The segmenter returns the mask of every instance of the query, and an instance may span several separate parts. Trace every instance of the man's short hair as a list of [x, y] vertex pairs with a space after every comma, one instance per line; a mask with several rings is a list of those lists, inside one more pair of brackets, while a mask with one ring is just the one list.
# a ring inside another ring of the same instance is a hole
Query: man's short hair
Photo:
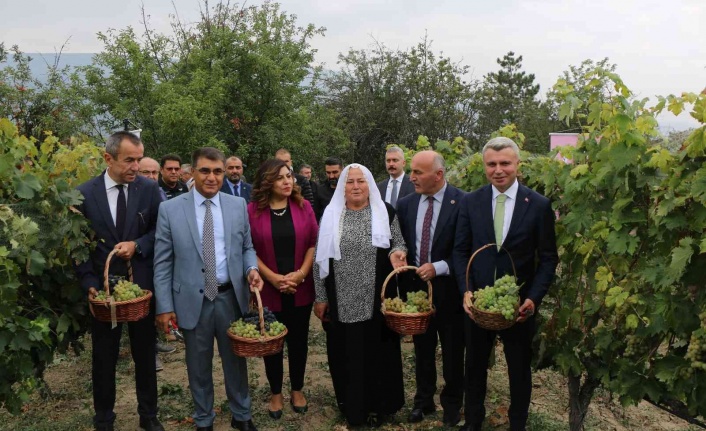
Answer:
[[197, 161], [201, 158], [205, 158], [214, 161], [221, 161], [225, 166], [226, 158], [223, 152], [215, 148], [211, 147], [203, 147], [194, 151], [192, 155], [192, 166], [197, 167]]
[[404, 152], [400, 147], [396, 146], [392, 146], [386, 150], [386, 154], [394, 152], [399, 152], [404, 160]]
[[330, 166], [334, 165], [338, 165], [339, 167], [343, 168], [343, 163], [341, 159], [337, 157], [328, 157], [327, 159], [326, 157], [324, 164]]
[[482, 156], [489, 149], [496, 151], [500, 151], [506, 148], [511, 148], [515, 153], [519, 160], [520, 156], [520, 151], [518, 146], [512, 139], [505, 137], [496, 137], [488, 141], [484, 146], [482, 150]]
[[313, 170], [312, 166], [308, 164], [303, 164], [299, 167], [299, 171], [301, 171], [303, 169], [307, 168], [311, 170]]
[[182, 160], [178, 155], [174, 154], [167, 154], [162, 157], [160, 161], [160, 168], [164, 167], [167, 161], [177, 161], [180, 166], [182, 164]]
[[107, 139], [105, 147], [105, 152], [109, 154], [114, 158], [117, 158], [120, 147], [121, 142], [126, 139], [136, 146], [142, 145], [141, 139], [136, 135], [128, 131], [119, 131], [114, 133]]
[[287, 154], [291, 156], [291, 155], [290, 151], [284, 148], [279, 148], [275, 153], [275, 157], [278, 157], [276, 156]]
[[192, 169], [192, 165], [187, 163], [183, 164], [182, 163], [181, 168], [182, 172], [187, 173], [191, 173]]
[[444, 173], [445, 171], [445, 160], [443, 156], [437, 152], [434, 152], [433, 167], [434, 171], [435, 170], [441, 169]]

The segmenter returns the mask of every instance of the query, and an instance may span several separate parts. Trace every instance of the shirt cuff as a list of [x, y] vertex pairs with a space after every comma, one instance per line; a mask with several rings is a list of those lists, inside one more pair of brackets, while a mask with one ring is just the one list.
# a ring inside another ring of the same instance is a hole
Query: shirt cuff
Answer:
[[245, 274], [246, 278], [248, 276], [251, 270], [255, 270], [259, 272], [259, 268], [256, 266], [251, 266], [246, 269]]
[[439, 276], [450, 275], [450, 271], [447, 262], [442, 260], [443, 261], [434, 262], [431, 264], [435, 267], [436, 276]]

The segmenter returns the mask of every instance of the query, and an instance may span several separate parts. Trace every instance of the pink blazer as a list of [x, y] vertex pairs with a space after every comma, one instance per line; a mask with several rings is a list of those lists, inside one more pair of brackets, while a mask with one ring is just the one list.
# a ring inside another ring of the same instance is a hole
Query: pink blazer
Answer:
[[[301, 267], [305, 255], [308, 249], [316, 246], [318, 227], [313, 209], [308, 201], [304, 200], [303, 208], [296, 204], [290, 199], [289, 206], [295, 232], [295, 246], [294, 267], [295, 271]], [[256, 202], [250, 202], [247, 207], [248, 211], [252, 240], [257, 255], [267, 267], [276, 273], [279, 273], [276, 262], [271, 227], [271, 218], [270, 211], [266, 210], [257, 214], [257, 206]], [[314, 287], [312, 270], [310, 270], [302, 284], [297, 287], [297, 291], [294, 295], [295, 299], [295, 306], [310, 305], [314, 300]], [[263, 305], [268, 307], [273, 312], [281, 312], [281, 293], [263, 277], [264, 285], [261, 294]]]

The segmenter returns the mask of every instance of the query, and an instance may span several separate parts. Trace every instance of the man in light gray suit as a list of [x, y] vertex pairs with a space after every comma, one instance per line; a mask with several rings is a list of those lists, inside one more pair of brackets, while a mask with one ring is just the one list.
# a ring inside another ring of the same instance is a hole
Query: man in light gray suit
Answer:
[[224, 372], [226, 391], [232, 416], [231, 426], [241, 431], [256, 431], [251, 414], [251, 400], [248, 390], [248, 379], [245, 359], [233, 354], [226, 331], [231, 323], [247, 311], [251, 291], [262, 288], [263, 284], [257, 265], [257, 258], [252, 244], [245, 199], [220, 192], [225, 172], [225, 155], [215, 148], [205, 147], [194, 152], [192, 162], [195, 185], [191, 191], [161, 204], [158, 218], [155, 242], [154, 275], [157, 321], [158, 327], [167, 332], [170, 320], [176, 321], [184, 333], [189, 384], [195, 407], [194, 420], [198, 431], [212, 431], [215, 414], [213, 407], [214, 395], [212, 374], [213, 340], [217, 340]]

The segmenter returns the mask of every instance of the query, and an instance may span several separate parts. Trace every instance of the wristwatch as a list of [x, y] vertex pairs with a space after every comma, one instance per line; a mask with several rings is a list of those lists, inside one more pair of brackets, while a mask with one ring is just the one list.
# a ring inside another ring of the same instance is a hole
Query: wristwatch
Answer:
[[139, 255], [143, 254], [141, 253], [141, 249], [140, 244], [135, 241], [132, 242], [135, 244], [135, 254]]

